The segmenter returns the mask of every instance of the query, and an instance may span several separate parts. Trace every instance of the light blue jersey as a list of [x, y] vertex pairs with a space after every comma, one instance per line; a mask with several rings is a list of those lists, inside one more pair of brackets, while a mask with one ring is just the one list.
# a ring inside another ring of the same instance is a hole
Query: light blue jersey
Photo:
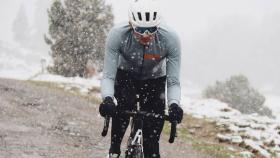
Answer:
[[155, 34], [155, 37], [149, 44], [145, 45], [140, 44], [135, 38], [133, 34], [133, 30], [127, 21], [127, 23], [123, 23], [112, 28], [108, 35], [106, 43], [104, 64], [103, 77], [101, 84], [101, 94], [103, 99], [107, 96], [114, 97], [114, 85], [117, 69], [121, 69], [125, 71], [129, 72], [134, 75], [136, 79], [144, 80], [147, 79], [155, 79], [166, 75], [167, 79], [167, 97], [168, 105], [175, 103], [179, 105], [181, 96], [180, 79], [180, 74], [181, 52], [180, 41], [175, 31], [174, 31], [165, 25], [160, 25], [158, 30]]

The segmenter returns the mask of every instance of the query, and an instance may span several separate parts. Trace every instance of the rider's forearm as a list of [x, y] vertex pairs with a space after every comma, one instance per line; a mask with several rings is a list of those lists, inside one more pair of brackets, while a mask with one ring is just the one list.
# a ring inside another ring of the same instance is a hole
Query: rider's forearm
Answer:
[[112, 29], [109, 34], [106, 41], [105, 55], [104, 62], [103, 77], [101, 83], [101, 95], [103, 99], [108, 96], [112, 97], [113, 99], [114, 93], [114, 85], [116, 73], [117, 71], [119, 54], [118, 50], [119, 44], [117, 41], [118, 36], [114, 29]]
[[168, 105], [170, 105], [173, 103], [180, 105], [181, 95], [180, 79], [180, 75], [181, 55], [181, 51], [180, 42], [178, 37], [175, 32], [170, 38], [169, 43], [167, 44], [171, 45], [168, 47], [170, 48], [168, 53], [166, 66], [167, 80], [167, 95]]
[[180, 105], [181, 95], [181, 89], [179, 81], [176, 79], [168, 78], [167, 81], [167, 95], [168, 105], [172, 105], [170, 104], [175, 103], [179, 105]]
[[114, 94], [114, 80], [108, 79], [104, 79], [103, 77], [101, 84], [101, 95], [103, 100], [108, 96], [112, 98], [113, 98]]

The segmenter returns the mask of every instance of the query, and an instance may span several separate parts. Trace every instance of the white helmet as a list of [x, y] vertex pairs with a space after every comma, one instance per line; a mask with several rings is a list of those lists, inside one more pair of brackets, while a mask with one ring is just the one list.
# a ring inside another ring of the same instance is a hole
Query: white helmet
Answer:
[[129, 13], [129, 20], [132, 24], [133, 25], [139, 27], [151, 27], [158, 26], [160, 23], [161, 19], [160, 10], [158, 5], [157, 0], [131, 0], [130, 6], [128, 11]]

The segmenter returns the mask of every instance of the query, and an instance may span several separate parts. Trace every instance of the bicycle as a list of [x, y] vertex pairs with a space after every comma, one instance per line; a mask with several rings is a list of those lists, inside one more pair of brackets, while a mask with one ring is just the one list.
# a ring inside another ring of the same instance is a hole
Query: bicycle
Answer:
[[[175, 139], [176, 135], [176, 130], [177, 122], [172, 122], [170, 120], [168, 115], [164, 115], [146, 112], [144, 111], [140, 111], [139, 95], [136, 95], [136, 111], [126, 111], [118, 112], [117, 116], [118, 115], [125, 115], [131, 117], [131, 132], [127, 143], [127, 147], [125, 153], [125, 158], [144, 158], [143, 145], [143, 138], [142, 133], [143, 121], [144, 117], [148, 117], [153, 118], [160, 119], [171, 122], [171, 133], [170, 131], [169, 143], [173, 143]], [[109, 126], [110, 121], [110, 117], [106, 116], [108, 117], [105, 117], [104, 125], [102, 133], [102, 135], [104, 138], [107, 134]]]

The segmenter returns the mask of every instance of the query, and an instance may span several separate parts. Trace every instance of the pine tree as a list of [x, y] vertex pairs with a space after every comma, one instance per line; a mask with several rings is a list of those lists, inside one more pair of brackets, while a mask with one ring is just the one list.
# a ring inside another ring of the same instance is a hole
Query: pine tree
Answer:
[[93, 61], [95, 65], [100, 65], [95, 69], [101, 70], [104, 56], [104, 51], [106, 35], [113, 23], [113, 17], [111, 9], [111, 6], [105, 4], [104, 0], [64, 0], [64, 4], [59, 0], [55, 0], [48, 11], [49, 19], [49, 34], [50, 38], [46, 38], [46, 42], [51, 45], [51, 54], [54, 62], [53, 66], [49, 67], [50, 72], [69, 77], [76, 76], [84, 76], [86, 67], [88, 63]]
[[29, 45], [30, 34], [31, 30], [28, 22], [28, 18], [27, 17], [25, 8], [23, 4], [22, 3], [18, 12], [15, 20], [14, 21], [12, 31], [13, 29], [14, 37], [15, 41], [16, 41], [20, 44], [25, 47], [28, 47]]

